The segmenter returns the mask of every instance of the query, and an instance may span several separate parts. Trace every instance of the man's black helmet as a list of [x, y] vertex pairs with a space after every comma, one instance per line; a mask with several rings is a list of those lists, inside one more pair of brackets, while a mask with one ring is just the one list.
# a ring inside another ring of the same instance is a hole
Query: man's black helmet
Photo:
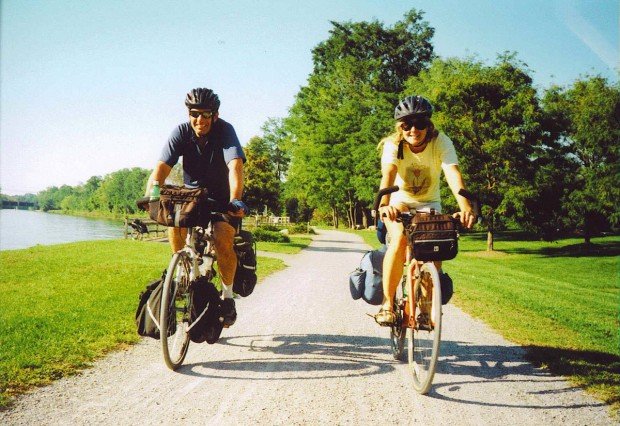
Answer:
[[215, 113], [219, 110], [220, 102], [218, 96], [211, 89], [203, 88], [196, 88], [188, 92], [186, 97], [185, 104], [189, 109], [204, 109], [209, 110]]
[[397, 105], [394, 112], [394, 119], [398, 120], [407, 117], [425, 118], [430, 119], [433, 111], [433, 107], [427, 99], [421, 96], [408, 96]]

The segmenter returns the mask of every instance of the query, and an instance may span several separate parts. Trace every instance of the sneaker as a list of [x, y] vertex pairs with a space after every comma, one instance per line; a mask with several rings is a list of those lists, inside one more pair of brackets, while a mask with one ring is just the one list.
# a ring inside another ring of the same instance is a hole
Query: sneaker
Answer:
[[237, 315], [235, 307], [235, 301], [231, 298], [226, 298], [221, 301], [220, 308], [220, 316], [219, 318], [224, 327], [228, 327], [233, 325], [236, 321]]
[[432, 331], [432, 327], [430, 321], [430, 317], [429, 315], [424, 313], [419, 313], [416, 320], [417, 329], [419, 330]]

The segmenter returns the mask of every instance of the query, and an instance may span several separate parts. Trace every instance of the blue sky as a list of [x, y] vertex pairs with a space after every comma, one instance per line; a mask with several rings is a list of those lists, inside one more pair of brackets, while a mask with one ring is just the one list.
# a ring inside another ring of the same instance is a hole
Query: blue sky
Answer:
[[427, 21], [437, 30], [433, 40], [436, 54], [443, 57], [475, 56], [482, 61], [494, 61], [499, 52], [514, 51], [530, 67], [536, 85], [542, 89], [554, 84], [566, 85], [586, 74], [600, 74], [616, 82], [618, 78], [619, 8], [617, 0], [585, 1], [481, 0], [389, 1], [352, 0], [285, 1], [281, 0], [123, 1], [2, 0], [0, 20], [0, 186], [4, 194], [21, 194], [63, 184], [76, 185], [95, 175], [101, 176], [126, 167], [152, 167], [173, 127], [187, 119], [183, 101], [186, 92], [194, 86], [212, 87], [222, 99], [221, 117], [233, 124], [243, 145], [259, 131], [268, 117], [284, 117], [312, 69], [311, 49], [329, 36], [330, 21], [379, 20], [390, 26], [413, 7], [423, 10]]

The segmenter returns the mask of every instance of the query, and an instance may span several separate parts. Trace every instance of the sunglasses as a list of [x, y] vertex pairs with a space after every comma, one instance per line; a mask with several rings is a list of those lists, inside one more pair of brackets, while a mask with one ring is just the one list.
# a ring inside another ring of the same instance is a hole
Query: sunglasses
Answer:
[[189, 115], [194, 118], [199, 118], [197, 117], [201, 116], [206, 119], [208, 119], [212, 117], [213, 116], [213, 112], [209, 111], [205, 111], [201, 112], [197, 111], [189, 111]]
[[418, 130], [425, 130], [429, 125], [430, 124], [428, 120], [424, 119], [416, 119], [412, 120], [406, 120], [402, 122], [401, 127], [404, 131], [408, 131], [412, 128], [414, 128]]

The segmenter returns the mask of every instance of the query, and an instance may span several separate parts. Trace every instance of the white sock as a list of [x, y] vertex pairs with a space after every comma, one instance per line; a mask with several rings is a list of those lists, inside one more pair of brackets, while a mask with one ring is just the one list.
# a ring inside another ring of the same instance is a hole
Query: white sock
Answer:
[[222, 282], [222, 299], [231, 298], [233, 298], [233, 285], [227, 285]]

